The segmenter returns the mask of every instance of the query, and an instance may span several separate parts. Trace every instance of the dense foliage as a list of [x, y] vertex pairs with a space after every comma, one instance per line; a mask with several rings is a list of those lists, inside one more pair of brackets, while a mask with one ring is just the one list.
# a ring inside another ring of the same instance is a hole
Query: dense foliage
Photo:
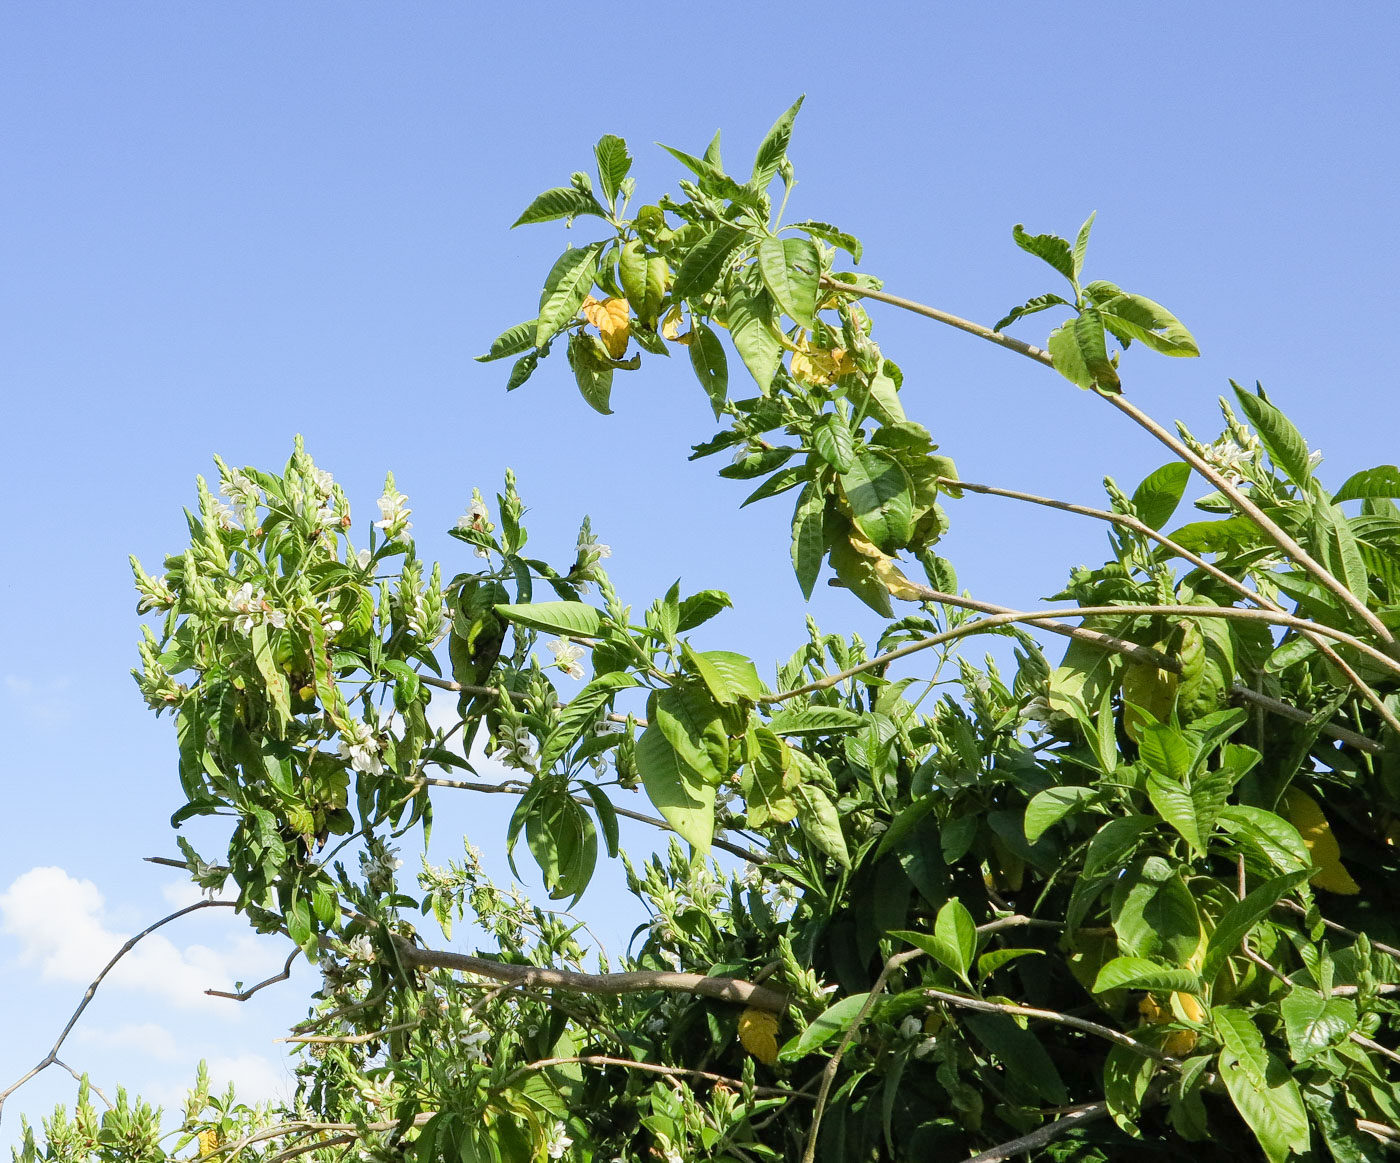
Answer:
[[[219, 465], [218, 493], [201, 482], [187, 549], [137, 577], [147, 627], [137, 679], [148, 704], [176, 724], [183, 803], [172, 819], [231, 818], [226, 852], [182, 851], [197, 883], [228, 892], [257, 931], [286, 934], [324, 976], [302, 1038], [299, 1094], [286, 1109], [251, 1109], [196, 1087], [179, 1133], [160, 1140], [153, 1113], [125, 1100], [104, 1115], [87, 1098], [27, 1141], [21, 1160], [164, 1159], [646, 1160], [1128, 1158], [1379, 1160], [1400, 1141], [1397, 929], [1400, 689], [1400, 470], [1386, 465], [1325, 485], [1306, 442], [1262, 390], [1235, 388], [1213, 442], [1161, 428], [1126, 399], [1124, 353], [1197, 354], [1188, 330], [1157, 302], [1083, 275], [1092, 218], [1072, 241], [1015, 227], [1015, 244], [1052, 268], [1057, 282], [988, 329], [890, 295], [863, 273], [856, 239], [821, 221], [779, 224], [793, 180], [786, 152], [797, 105], [765, 137], [746, 181], [725, 172], [718, 136], [701, 155], [669, 150], [690, 174], [671, 195], [635, 209], [627, 145], [611, 135], [597, 143], [597, 171], [536, 197], [518, 222], [597, 221], [600, 239], [564, 251], [547, 275], [536, 316], [503, 332], [482, 359], [515, 358], [506, 387], [519, 388], [561, 346], [587, 404], [606, 414], [615, 376], [673, 352], [689, 359], [722, 427], [694, 455], [728, 454], [720, 476], [748, 483], [746, 504], [790, 494], [796, 582], [807, 596], [824, 572], [885, 620], [875, 642], [809, 627], [788, 663], [765, 675], [741, 650], [700, 650], [688, 636], [731, 604], [722, 590], [672, 591], [628, 606], [600, 564], [609, 554], [585, 522], [572, 561], [530, 558], [515, 480], [458, 520], [461, 559], [429, 566], [415, 552], [407, 501], [389, 477], [372, 527], [358, 532], [347, 496], [298, 444], [283, 473]], [[962, 480], [927, 428], [904, 413], [901, 369], [878, 348], [865, 304], [879, 301], [953, 325], [1053, 369], [1159, 437], [1173, 458], [1095, 509]], [[1072, 570], [1053, 606], [1019, 612], [962, 592], [937, 543], [968, 491], [1057, 507], [1106, 523], [1110, 560]], [[406, 876], [396, 852], [431, 823], [433, 795], [515, 793], [507, 847], [537, 862], [555, 909], [492, 886], [469, 843], [461, 861]], [[620, 963], [603, 963], [570, 913], [601, 859], [618, 859], [619, 810], [671, 831], [670, 849], [626, 870], [653, 920]], [[1015, 674], [957, 652], [978, 633], [1013, 639]], [[1065, 316], [1041, 349], [1001, 332], [1042, 310]], [[427, 702], [437, 689], [457, 692], [457, 722], [434, 728]], [[1191, 519], [1172, 524], [1195, 472], [1209, 484]], [[473, 779], [483, 753], [514, 770], [507, 785]], [[470, 955], [440, 948], [464, 918], [481, 947]], [[1063, 654], [1047, 659], [1045, 632], [1068, 638]]]

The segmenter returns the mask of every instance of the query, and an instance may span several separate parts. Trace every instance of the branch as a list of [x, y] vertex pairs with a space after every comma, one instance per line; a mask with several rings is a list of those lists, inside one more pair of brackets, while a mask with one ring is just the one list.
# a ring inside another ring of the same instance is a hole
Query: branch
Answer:
[[[273, 1163], [318, 1149], [353, 1142], [359, 1133], [391, 1130], [399, 1125], [398, 1119], [358, 1126], [352, 1123], [332, 1122], [289, 1121], [251, 1134], [239, 1140], [215, 1147], [212, 1151], [197, 1157], [198, 1163], [228, 1154], [237, 1156], [246, 1146], [299, 1132], [310, 1133], [321, 1131], [349, 1132], [330, 1139], [299, 1145], [267, 1159], [264, 1163]], [[437, 1111], [425, 1111], [415, 1116], [409, 1126], [421, 1127], [436, 1115]]]
[[417, 1028], [421, 1023], [416, 1020], [397, 1024], [367, 1033], [340, 1036], [332, 1035], [293, 1035], [274, 1040], [278, 1042], [302, 1044], [361, 1044], [383, 1039], [390, 1033]]
[[[1070, 503], [1022, 492], [948, 478], [940, 477], [937, 482], [942, 486], [1012, 499], [1086, 516], [1126, 527], [1157, 543], [1236, 592], [1246, 601], [1263, 609], [1286, 613], [1281, 606], [1187, 549], [1134, 516]], [[1400, 721], [1383, 700], [1337, 653], [1332, 645], [1316, 633], [1304, 631], [1305, 636], [1338, 668], [1393, 731], [1400, 735]], [[1367, 740], [1372, 753], [1379, 753], [1384, 747]]]
[[241, 992], [228, 992], [211, 989], [203, 991], [209, 996], [224, 998], [240, 1002], [246, 1001], [265, 987], [290, 978], [291, 969], [296, 959], [301, 952], [300, 948], [294, 948], [287, 958], [282, 971]]
[[58, 1051], [93, 998], [102, 981], [121, 958], [146, 936], [167, 924], [194, 911], [211, 907], [233, 907], [234, 902], [212, 901], [203, 900], [181, 909], [159, 920], [135, 935], [122, 945], [87, 988], [80, 1002], [50, 1050], [35, 1066], [0, 1093], [0, 1116], [2, 1116], [5, 1101], [30, 1079], [57, 1062]]
[[[1272, 542], [1312, 574], [1363, 621], [1387, 646], [1395, 647], [1395, 639], [1381, 620], [1351, 591], [1211, 464], [1118, 393], [1097, 392], [1101, 396], [1166, 446], [1226, 496], [1267, 535]], [[1047, 367], [1054, 368], [1053, 360], [1048, 352], [973, 322], [916, 302], [882, 292], [858, 288], [824, 276], [821, 284], [839, 292], [871, 298], [935, 320], [1008, 348]]]
[[964, 1163], [1003, 1163], [1023, 1154], [1029, 1157], [1030, 1153], [1067, 1134], [1081, 1126], [1107, 1116], [1109, 1112], [1108, 1104], [1102, 1101], [1071, 1107], [1063, 1117], [1040, 1127], [1024, 1136], [981, 1152], [967, 1159]]
[[[596, 1066], [615, 1066], [640, 1070], [668, 1076], [697, 1078], [732, 1087], [737, 1091], [743, 1090], [746, 1084], [742, 1080], [700, 1070], [670, 1067], [635, 1060], [596, 1055], [592, 1056], [575, 1056], [541, 1059], [519, 1067], [504, 1079], [496, 1089], [503, 1090], [525, 1073], [558, 1065], [578, 1064]], [[751, 1091], [757, 1095], [811, 1100], [811, 1096], [792, 1089], [754, 1086]]]
[[425, 949], [410, 945], [404, 938], [396, 937], [400, 959], [410, 968], [446, 968], [520, 986], [549, 988], [585, 994], [615, 995], [658, 991], [684, 993], [735, 1003], [777, 1014], [783, 1013], [789, 1004], [786, 992], [738, 979], [674, 971], [637, 971], [596, 974], [508, 963], [458, 953]]

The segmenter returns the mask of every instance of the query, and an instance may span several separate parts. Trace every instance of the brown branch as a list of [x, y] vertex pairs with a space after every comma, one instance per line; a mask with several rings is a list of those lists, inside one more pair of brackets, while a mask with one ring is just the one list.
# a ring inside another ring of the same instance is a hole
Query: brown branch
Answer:
[[[1233, 684], [1230, 693], [1231, 697], [1237, 701], [1249, 703], [1273, 714], [1300, 723], [1311, 723], [1313, 716], [1301, 708], [1263, 694], [1241, 684]], [[1322, 733], [1370, 754], [1383, 754], [1386, 749], [1384, 745], [1343, 727], [1328, 723], [1321, 728]]]
[[[1311, 573], [1362, 620], [1387, 646], [1395, 647], [1395, 639], [1383, 622], [1351, 591], [1211, 464], [1118, 393], [1097, 393], [1164, 444], [1221, 492], [1284, 552]], [[830, 289], [874, 299], [949, 325], [1009, 349], [1052, 369], [1055, 363], [1048, 352], [971, 321], [888, 293], [863, 289], [824, 276], [821, 283]]]
[[[596, 1055], [540, 1059], [519, 1067], [504, 1079], [497, 1089], [502, 1091], [524, 1073], [559, 1065], [578, 1064], [596, 1066], [615, 1066], [640, 1070], [667, 1076], [697, 1078], [731, 1087], [738, 1092], [746, 1086], [742, 1080], [701, 1070], [671, 1067], [635, 1060]], [[811, 1096], [792, 1089], [756, 1086], [751, 1091], [757, 1095], [811, 1100]]]
[[[303, 1144], [268, 1158], [264, 1163], [274, 1163], [314, 1150], [354, 1142], [359, 1133], [391, 1130], [398, 1126], [398, 1119], [358, 1126], [352, 1123], [334, 1122], [290, 1121], [251, 1134], [238, 1140], [216, 1147], [211, 1151], [196, 1158], [200, 1162], [231, 1154], [235, 1155], [250, 1145], [297, 1133], [336, 1132], [349, 1132], [332, 1138]], [[421, 1127], [436, 1115], [437, 1111], [426, 1111], [415, 1116], [409, 1126]]]
[[1019, 1138], [999, 1145], [968, 1158], [964, 1163], [1004, 1163], [1020, 1155], [1030, 1157], [1030, 1153], [1067, 1134], [1081, 1126], [1107, 1116], [1110, 1112], [1106, 1101], [1098, 1101], [1069, 1108], [1061, 1118], [1042, 1126]]
[[[1322, 916], [1321, 923], [1327, 928], [1350, 937], [1354, 940], [1363, 935], [1358, 931], [1350, 929]], [[1400, 949], [1372, 939], [1368, 936], [1368, 940], [1372, 948], [1400, 960]], [[1285, 909], [1306, 917], [1307, 909], [1293, 901], [1284, 899], [1276, 903], [1274, 907]]]
[[264, 988], [290, 978], [291, 969], [296, 959], [301, 952], [301, 948], [294, 948], [287, 958], [282, 971], [247, 989], [240, 992], [228, 992], [210, 989], [204, 991], [208, 996], [224, 998], [240, 1002], [245, 1001]]
[[417, 1020], [397, 1024], [372, 1032], [353, 1035], [293, 1035], [274, 1040], [278, 1042], [304, 1044], [362, 1044], [382, 1039], [391, 1033], [417, 1028], [421, 1023]]
[[80, 1002], [49, 1051], [36, 1065], [0, 1093], [0, 1116], [2, 1116], [4, 1104], [7, 1098], [32, 1078], [58, 1061], [58, 1051], [91, 1001], [102, 982], [114, 966], [142, 939], [163, 926], [194, 911], [211, 907], [233, 907], [233, 902], [202, 900], [168, 915], [152, 924], [125, 942], [88, 986]]
[[411, 945], [404, 939], [396, 937], [400, 958], [408, 968], [445, 968], [526, 987], [541, 987], [585, 994], [614, 995], [657, 991], [685, 993], [739, 1004], [777, 1014], [786, 1011], [788, 1001], [787, 993], [739, 979], [673, 971], [637, 971], [596, 974], [508, 963], [453, 952], [424, 949]]

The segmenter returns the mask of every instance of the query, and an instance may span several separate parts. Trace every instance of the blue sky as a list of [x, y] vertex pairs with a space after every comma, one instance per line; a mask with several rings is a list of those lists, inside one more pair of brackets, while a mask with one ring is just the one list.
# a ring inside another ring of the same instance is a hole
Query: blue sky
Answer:
[[[479, 485], [488, 493], [515, 467], [541, 549], [562, 557], [587, 511], [625, 596], [642, 606], [674, 580], [729, 587], [738, 607], [714, 624], [712, 640], [770, 661], [799, 644], [804, 611], [786, 560], [786, 504], [736, 509], [746, 490], [684, 455], [713, 430], [703, 396], [682, 360], [619, 379], [609, 419], [585, 409], [560, 358], [507, 398], [504, 365], [471, 362], [500, 329], [532, 315], [542, 277], [569, 236], [557, 225], [506, 229], [533, 195], [586, 165], [602, 132], [630, 140], [642, 193], [672, 188], [677, 168], [652, 141], [698, 150], [722, 126], [728, 160], [741, 169], [772, 118], [805, 91], [792, 152], [799, 180], [789, 213], [835, 222], [865, 240], [867, 268], [895, 291], [989, 323], [1053, 281], [1009, 240], [1012, 223], [1066, 234], [1099, 210], [1088, 271], [1165, 302], [1193, 329], [1205, 354], [1194, 363], [1129, 352], [1124, 382], [1146, 410], [1212, 436], [1226, 379], [1261, 380], [1327, 458], [1331, 480], [1397, 457], [1395, 137], [1400, 101], [1393, 51], [1400, 24], [1395, 5], [811, 4], [604, 11], [565, 5], [51, 3], [0, 10], [0, 380], [9, 413], [0, 438], [10, 482], [0, 674], [0, 803], [0, 1088], [41, 1055], [76, 1002], [96, 955], [182, 899], [174, 878], [139, 859], [175, 851], [166, 822], [177, 801], [170, 720], [152, 720], [128, 679], [137, 633], [126, 553], [154, 564], [184, 543], [181, 511], [216, 450], [235, 464], [281, 465], [297, 431], [369, 518], [387, 468], [410, 498], [422, 553], [462, 569], [464, 547], [442, 536]], [[1130, 485], [1165, 458], [1107, 407], [1026, 361], [931, 324], [877, 309], [877, 339], [906, 370], [905, 402], [971, 479], [1093, 503], [1105, 471]], [[302, 1012], [309, 973], [240, 1007], [200, 1000], [199, 990], [275, 969], [284, 952], [208, 915], [167, 929], [169, 942], [99, 995], [65, 1057], [98, 1080], [173, 1098], [204, 1054], [256, 1088], [276, 1080], [276, 1037]], [[1052, 592], [1074, 562], [1102, 560], [1102, 531], [986, 498], [956, 504], [947, 550], [975, 595], [1016, 605]], [[499, 852], [502, 808], [442, 804], [438, 826]], [[9, 1101], [0, 1141], [73, 1088], [54, 1071]], [[629, 930], [611, 869], [580, 906], [615, 941]], [[839, 594], [820, 592], [812, 608], [825, 627], [871, 627]], [[1016, 332], [1043, 341], [1042, 315]]]

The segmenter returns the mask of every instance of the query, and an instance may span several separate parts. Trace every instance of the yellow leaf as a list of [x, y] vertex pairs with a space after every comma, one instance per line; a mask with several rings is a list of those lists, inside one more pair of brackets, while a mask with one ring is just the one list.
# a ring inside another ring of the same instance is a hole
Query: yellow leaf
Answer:
[[831, 385], [842, 376], [856, 372], [857, 368], [844, 349], [838, 348], [834, 349], [812, 348], [804, 337], [800, 342], [791, 362], [791, 374], [801, 382], [811, 385]]
[[691, 341], [692, 332], [681, 333], [680, 329], [683, 317], [683, 311], [679, 304], [672, 307], [662, 321], [661, 334], [664, 339], [677, 342], [688, 346]]
[[[1147, 1024], [1165, 1024], [1177, 1019], [1194, 1022], [1202, 1022], [1205, 1017], [1205, 1010], [1198, 999], [1189, 994], [1178, 992], [1170, 996], [1171, 1008], [1162, 1006], [1152, 994], [1148, 994], [1139, 1002], [1139, 1012]], [[1176, 1031], [1168, 1035], [1162, 1045], [1163, 1051], [1177, 1058], [1190, 1053], [1197, 1043], [1198, 1035], [1196, 1031], [1187, 1029]]]
[[200, 1155], [206, 1155], [211, 1153], [219, 1147], [219, 1137], [217, 1131], [212, 1129], [207, 1129], [199, 1132], [198, 1137], [198, 1143]]
[[627, 349], [630, 332], [630, 307], [626, 298], [610, 298], [600, 301], [590, 296], [583, 301], [582, 311], [587, 322], [598, 328], [600, 335], [610, 357], [615, 360], [622, 358]]
[[894, 558], [883, 553], [879, 548], [853, 530], [849, 535], [850, 545], [855, 552], [871, 560], [877, 577], [892, 595], [903, 600], [916, 601], [923, 600], [923, 590], [903, 574]]
[[1299, 788], [1289, 788], [1284, 794], [1284, 805], [1287, 817], [1300, 834], [1308, 849], [1316, 871], [1310, 878], [1310, 884], [1326, 891], [1344, 895], [1353, 895], [1359, 892], [1359, 887], [1341, 862], [1340, 848], [1318, 803]]
[[766, 1065], [773, 1066], [777, 1062], [778, 1047], [776, 1037], [778, 1029], [778, 1020], [774, 1014], [754, 1008], [746, 1008], [741, 1015], [738, 1024], [738, 1033], [741, 1044], [756, 1059]]

